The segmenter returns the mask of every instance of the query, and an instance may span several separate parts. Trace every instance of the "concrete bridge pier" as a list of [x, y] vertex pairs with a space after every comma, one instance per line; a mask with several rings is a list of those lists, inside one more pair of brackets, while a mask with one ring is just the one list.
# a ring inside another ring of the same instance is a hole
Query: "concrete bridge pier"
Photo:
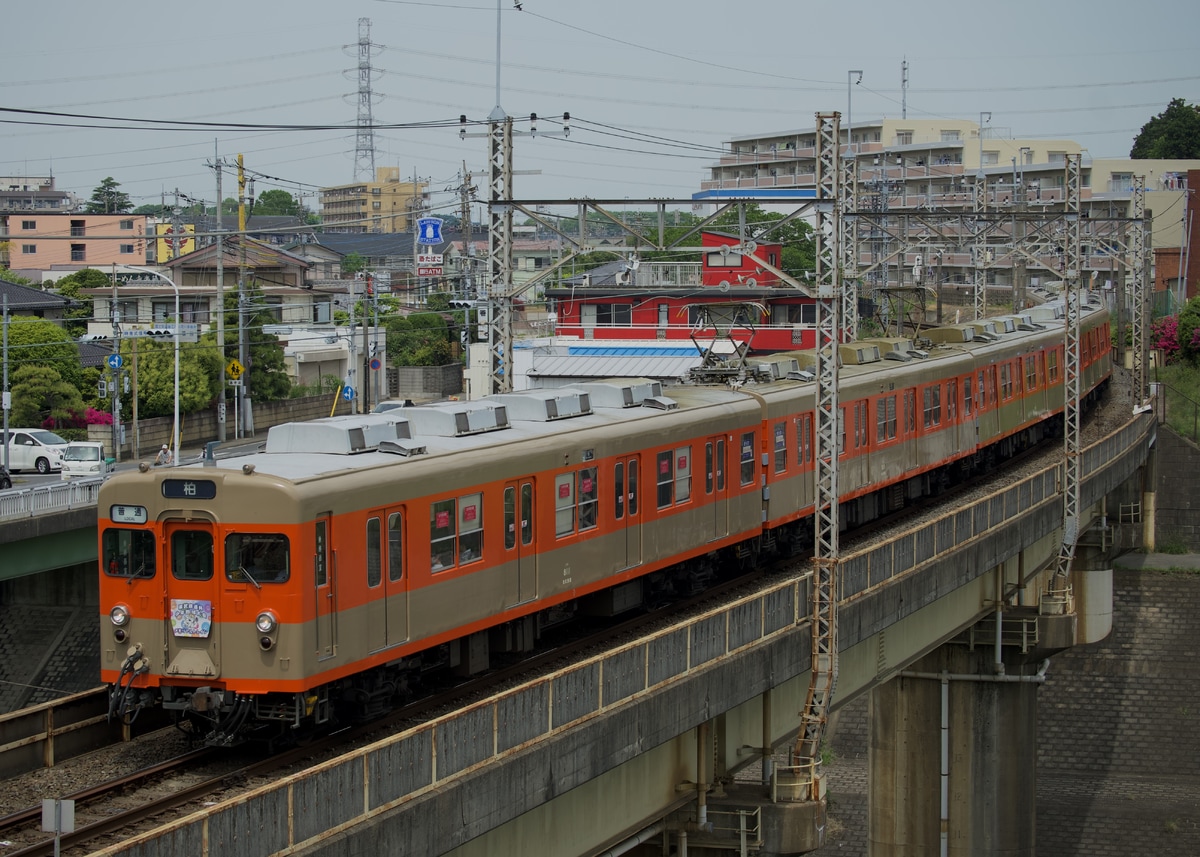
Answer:
[[1042, 665], [1015, 650], [999, 672], [991, 649], [951, 642], [928, 654], [899, 676], [872, 690], [869, 702], [868, 801], [870, 857], [979, 857], [983, 855], [1035, 857], [1037, 687], [1045, 679]]

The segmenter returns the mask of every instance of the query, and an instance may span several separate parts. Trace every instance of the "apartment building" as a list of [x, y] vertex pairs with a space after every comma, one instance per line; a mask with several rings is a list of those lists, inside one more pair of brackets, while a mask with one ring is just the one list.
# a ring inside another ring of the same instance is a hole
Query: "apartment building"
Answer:
[[410, 231], [414, 216], [418, 216], [428, 197], [428, 186], [425, 182], [401, 181], [398, 167], [384, 167], [376, 169], [376, 181], [322, 188], [320, 192], [320, 213], [325, 231], [357, 233], [393, 233]]
[[9, 243], [9, 265], [15, 272], [40, 280], [43, 272], [78, 270], [87, 267], [97, 268], [108, 265], [145, 264], [147, 260], [147, 218], [141, 215], [123, 214], [91, 215], [87, 214], [30, 212], [9, 215], [5, 238]]
[[79, 207], [79, 200], [71, 193], [55, 189], [54, 177], [0, 176], [0, 214], [12, 212], [39, 212], [53, 213], [70, 212]]
[[[981, 176], [986, 185], [986, 206], [993, 211], [1054, 212], [1064, 208], [1066, 155], [1081, 155], [1081, 209], [1090, 220], [1107, 219], [1111, 226], [1095, 230], [1083, 241], [1084, 269], [1097, 284], [1111, 285], [1119, 275], [1120, 226], [1114, 220], [1130, 216], [1135, 175], [1144, 178], [1146, 211], [1153, 215], [1151, 250], [1183, 247], [1189, 171], [1200, 167], [1196, 160], [1092, 159], [1075, 141], [1011, 138], [1005, 130], [968, 120], [887, 119], [857, 122], [841, 129], [842, 154], [856, 161], [858, 211], [893, 219], [887, 230], [869, 226], [858, 233], [861, 267], [874, 269], [865, 279], [863, 288], [973, 283], [976, 272], [966, 228], [956, 237], [952, 226], [908, 243], [923, 245], [923, 251], [897, 254], [896, 228], [916, 221], [921, 212], [949, 214], [970, 212], [975, 204], [975, 187]], [[734, 190], [815, 189], [816, 127], [736, 137], [727, 142], [729, 151], [712, 165], [697, 197]], [[986, 280], [1000, 291], [1014, 287], [1014, 271], [1022, 287], [1058, 280], [1060, 260], [1052, 254], [1033, 260], [1012, 251], [1013, 231], [998, 228], [989, 238]], [[1184, 298], [1185, 285], [1181, 280], [1175, 286]]]

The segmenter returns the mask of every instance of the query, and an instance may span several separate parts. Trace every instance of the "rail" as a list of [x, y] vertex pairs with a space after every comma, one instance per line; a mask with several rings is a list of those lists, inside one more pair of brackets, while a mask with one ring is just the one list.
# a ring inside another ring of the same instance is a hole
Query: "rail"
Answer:
[[0, 521], [31, 517], [49, 512], [64, 511], [95, 506], [103, 477], [95, 477], [30, 488], [0, 492]]

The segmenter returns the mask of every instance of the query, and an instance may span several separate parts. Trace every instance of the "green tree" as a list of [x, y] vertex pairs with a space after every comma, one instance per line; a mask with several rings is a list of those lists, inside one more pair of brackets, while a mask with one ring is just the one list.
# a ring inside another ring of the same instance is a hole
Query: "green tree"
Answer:
[[62, 296], [77, 302], [79, 305], [67, 310], [65, 315], [67, 332], [76, 339], [87, 331], [86, 321], [93, 318], [93, 303], [91, 297], [83, 294], [80, 290], [111, 287], [111, 281], [107, 274], [95, 269], [85, 268], [59, 279], [55, 285], [56, 291]]
[[454, 362], [453, 340], [454, 336], [445, 318], [440, 313], [417, 313], [407, 316], [397, 316], [388, 319], [386, 329], [386, 342], [387, 352], [392, 363], [401, 366], [424, 366], [443, 365]]
[[[246, 288], [246, 304], [245, 323], [247, 343], [247, 367], [250, 384], [250, 395], [253, 402], [263, 402], [289, 398], [291, 380], [286, 368], [283, 348], [276, 336], [263, 332], [263, 326], [278, 323], [267, 308], [261, 288], [253, 280]], [[239, 354], [238, 339], [239, 324], [238, 293], [230, 290], [225, 296], [225, 342], [223, 366]]]
[[365, 270], [367, 266], [367, 259], [356, 252], [351, 252], [344, 256], [341, 263], [341, 270], [343, 275], [350, 275], [352, 276]]
[[91, 198], [85, 206], [86, 213], [93, 214], [103, 214], [126, 213], [130, 212], [132, 205], [129, 195], [119, 191], [120, 185], [111, 176], [105, 178], [94, 190]]
[[[765, 212], [757, 203], [746, 206], [745, 221], [754, 239], [760, 243], [765, 242], [782, 244], [781, 270], [799, 280], [805, 271], [814, 271], [816, 249], [812, 225], [798, 217], [780, 225], [784, 218], [782, 214]], [[731, 209], [715, 221], [712, 229], [737, 235], [739, 227], [739, 216], [736, 210]]]
[[1200, 297], [1190, 299], [1179, 312], [1176, 333], [1179, 349], [1178, 353], [1181, 360], [1194, 365], [1200, 365]]
[[265, 191], [258, 196], [254, 206], [254, 214], [259, 215], [286, 216], [294, 216], [298, 217], [302, 215], [302, 207], [287, 191], [275, 189]]
[[84, 404], [79, 388], [63, 379], [59, 372], [52, 368], [37, 364], [26, 364], [12, 373], [12, 409], [10, 419], [12, 425], [34, 427], [42, 426], [48, 419], [53, 421], [52, 426], [57, 428], [64, 424], [73, 425], [84, 412]]
[[1130, 157], [1136, 159], [1189, 159], [1200, 158], [1200, 107], [1189, 104], [1181, 98], [1173, 98], [1163, 112], [1153, 117], [1143, 125], [1132, 146]]
[[[174, 342], [170, 339], [161, 340], [142, 337], [137, 340], [137, 365], [139, 417], [173, 416], [175, 391], [174, 378]], [[208, 408], [216, 397], [223, 374], [214, 334], [207, 337], [207, 342], [181, 344], [179, 364], [179, 405], [181, 414], [191, 413]], [[133, 366], [133, 340], [124, 338], [121, 350], [127, 365]], [[126, 403], [122, 413], [131, 417], [131, 406]]]
[[12, 317], [9, 328], [9, 367], [11, 373], [26, 365], [38, 365], [51, 368], [57, 371], [61, 378], [79, 389], [83, 374], [77, 344], [63, 328], [53, 322], [29, 317]]

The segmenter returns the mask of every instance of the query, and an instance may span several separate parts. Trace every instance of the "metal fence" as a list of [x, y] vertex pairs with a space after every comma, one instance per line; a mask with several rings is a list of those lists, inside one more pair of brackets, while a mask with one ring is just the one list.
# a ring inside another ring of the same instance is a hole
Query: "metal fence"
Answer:
[[24, 489], [0, 492], [0, 521], [33, 516], [46, 513], [95, 506], [103, 478], [95, 477]]

